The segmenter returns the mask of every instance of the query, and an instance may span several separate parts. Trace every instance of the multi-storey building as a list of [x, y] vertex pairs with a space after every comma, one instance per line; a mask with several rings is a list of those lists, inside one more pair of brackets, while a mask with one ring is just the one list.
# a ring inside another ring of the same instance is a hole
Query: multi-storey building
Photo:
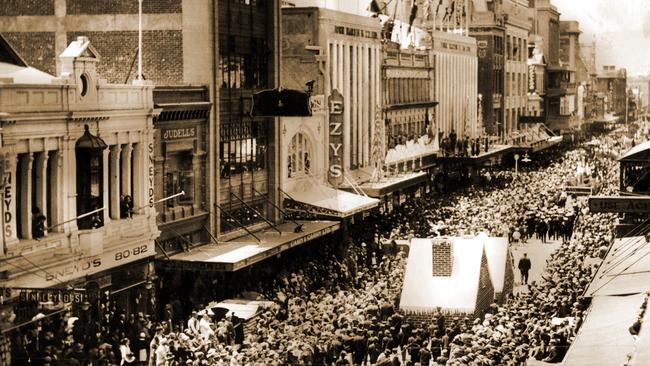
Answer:
[[618, 69], [612, 65], [604, 65], [601, 71], [597, 73], [594, 89], [598, 92], [604, 93], [606, 98], [606, 113], [610, 113], [615, 115], [624, 117], [625, 115], [627, 98], [627, 74], [626, 69], [622, 68]]
[[349, 188], [354, 191], [358, 184], [369, 179], [374, 160], [372, 144], [383, 144], [383, 137], [377, 134], [378, 120], [382, 115], [381, 70], [382, 64], [381, 25], [378, 19], [330, 9], [311, 7], [285, 7], [283, 11], [283, 35], [284, 39], [282, 85], [287, 88], [305, 90], [307, 82], [312, 85], [312, 116], [302, 117], [282, 117], [281, 122], [281, 184], [285, 207], [295, 213], [311, 213], [316, 215], [346, 219], [377, 206], [378, 201], [358, 194], [347, 192], [340, 189]]
[[[134, 84], [108, 84], [96, 70], [101, 56], [86, 37], [78, 37], [59, 56], [61, 74], [56, 77], [31, 67], [0, 37], [0, 54], [12, 56], [0, 60], [0, 124], [2, 128], [2, 141], [5, 148], [3, 186], [3, 250], [0, 256], [0, 270], [3, 288], [9, 289], [8, 303], [18, 315], [14, 324], [30, 321], [41, 309], [38, 304], [53, 298], [55, 308], [69, 302], [99, 301], [100, 289], [112, 292], [112, 299], [128, 311], [149, 311], [146, 291], [135, 290], [143, 285], [154, 271], [150, 259], [155, 253], [154, 241], [160, 234], [157, 228], [154, 190], [153, 119], [157, 114], [152, 98], [153, 84], [141, 80]], [[68, 288], [86, 288], [82, 296], [75, 296]]]
[[511, 135], [519, 129], [519, 117], [526, 114], [528, 74], [528, 37], [531, 30], [531, 10], [528, 6], [528, 0], [512, 0], [503, 2], [502, 9], [503, 13], [507, 15], [505, 19], [505, 65], [504, 70], [505, 74], [504, 119], [504, 130], [507, 135]]
[[[568, 76], [568, 83], [567, 92], [563, 100], [566, 105], [567, 112], [571, 115], [576, 117], [579, 124], [584, 117], [583, 100], [584, 96], [586, 79], [578, 80], [578, 70], [581, 66], [580, 48], [579, 37], [581, 33], [578, 21], [560, 21], [560, 48], [559, 53], [561, 65], [566, 68]], [[584, 71], [580, 74], [584, 77]]]
[[560, 14], [550, 0], [536, 0], [531, 4], [534, 8], [533, 25], [533, 32], [541, 37], [543, 41], [543, 52], [546, 62], [546, 76], [545, 120], [548, 127], [553, 131], [562, 133], [571, 131], [577, 128], [579, 124], [579, 120], [575, 114], [575, 96], [577, 92], [575, 81], [575, 71], [571, 71], [568, 64], [563, 64], [560, 59]]
[[[136, 208], [146, 204], [153, 220], [152, 237], [157, 236], [156, 226], [163, 232], [156, 246], [155, 275], [153, 264], [148, 265], [147, 280], [152, 280], [162, 302], [190, 294], [217, 295], [181, 285], [189, 278], [199, 286], [204, 280], [225, 283], [223, 272], [233, 272], [256, 263], [306, 241], [338, 230], [338, 222], [299, 222], [301, 232], [294, 222], [284, 223], [281, 208], [280, 176], [286, 160], [280, 157], [282, 141], [278, 117], [250, 116], [252, 96], [259, 91], [280, 87], [280, 0], [249, 0], [202, 1], [163, 0], [142, 2], [142, 77], [155, 85], [151, 115], [146, 132], [151, 144], [140, 144], [135, 136], [141, 127], [124, 124], [125, 133], [100, 129], [92, 118], [89, 131], [113, 147], [107, 149], [109, 176], [117, 174], [117, 161], [126, 162], [145, 148], [147, 161], [154, 165], [130, 181], [123, 174], [118, 185], [112, 183], [102, 192], [108, 192], [105, 226], [112, 239], [130, 235], [132, 227], [112, 216], [119, 215], [121, 190], [145, 178], [149, 187], [145, 204], [132, 188]], [[88, 36], [100, 57], [95, 63], [98, 75], [113, 83], [130, 83], [138, 74], [138, 1], [124, 0], [97, 3], [77, 0], [47, 0], [43, 1], [11, 2], [15, 5], [0, 8], [0, 30], [27, 59], [25, 63], [54, 74], [65, 65], [54, 56], [62, 53], [69, 42], [82, 35]], [[363, 80], [357, 84], [358, 103], [349, 106], [348, 167], [366, 167], [370, 161], [367, 131], [380, 95], [378, 71], [372, 88]], [[379, 41], [373, 46], [359, 45], [356, 55], [380, 70]], [[28, 206], [20, 211], [21, 223], [13, 224], [10, 236], [19, 232], [28, 240], [31, 217]], [[337, 43], [331, 42], [332, 58], [347, 55], [342, 40], [347, 37], [369, 39], [364, 32], [350, 36], [345, 31]], [[60, 205], [53, 213], [44, 215], [56, 223], [85, 211], [79, 209], [58, 215]], [[128, 285], [135, 277], [125, 270], [112, 286]], [[345, 78], [342, 72], [334, 78], [327, 77], [327, 86], [333, 79], [342, 91]], [[138, 86], [126, 99], [147, 90], [150, 98], [153, 87]], [[116, 99], [117, 109], [131, 107], [131, 100]], [[37, 155], [31, 164], [36, 168], [42, 166], [46, 155]], [[76, 183], [71, 176], [62, 174], [63, 188]], [[72, 129], [67, 138], [76, 139], [82, 125]], [[215, 243], [203, 251], [189, 250], [209, 242]], [[34, 250], [44, 255], [50, 253], [37, 242]], [[19, 167], [28, 167], [31, 160], [21, 156]], [[348, 63], [348, 69], [359, 74], [358, 63]], [[105, 246], [104, 256], [113, 256], [113, 247]], [[155, 276], [164, 280], [165, 286], [161, 291]], [[85, 268], [83, 263], [75, 261], [74, 268]], [[285, 234], [280, 236], [268, 233], [267, 229]], [[134, 168], [144, 163], [132, 159]], [[204, 276], [196, 276], [196, 270], [206, 271]], [[150, 227], [139, 221], [141, 231]], [[7, 138], [4, 129], [3, 144], [9, 145]], [[132, 222], [144, 220], [140, 213]], [[100, 127], [105, 118], [105, 113], [99, 117]], [[148, 205], [153, 202], [157, 216]], [[155, 247], [146, 247], [148, 255]], [[131, 253], [129, 259], [141, 258]], [[350, 82], [350, 99], [354, 96]]]
[[[208, 104], [199, 108], [204, 115], [197, 119], [193, 113], [177, 113], [168, 121], [170, 108], [180, 112], [178, 105], [186, 102], [175, 92], [166, 94], [161, 118], [166, 120], [167, 127], [205, 123], [205, 143], [192, 152], [198, 156], [190, 163], [196, 168], [193, 179], [195, 191], [186, 190], [186, 196], [156, 204], [157, 209], [167, 212], [176, 211], [172, 218], [164, 213], [157, 219], [162, 229], [161, 243], [170, 253], [210, 241], [210, 233], [217, 234], [217, 215], [207, 215], [213, 211], [216, 165], [215, 146], [218, 103], [212, 103], [216, 93], [213, 68], [215, 53], [214, 18], [216, 11], [211, 2], [184, 2], [180, 0], [142, 1], [142, 77], [158, 86], [202, 85], [207, 94], [201, 99]], [[87, 36], [101, 56], [97, 66], [98, 73], [110, 83], [127, 83], [136, 78], [138, 71], [138, 1], [123, 0], [97, 3], [77, 0], [20, 2], [0, 8], [0, 30], [30, 65], [55, 75], [61, 69], [61, 62], [57, 57], [76, 36]], [[171, 163], [172, 153], [156, 148], [156, 182], [159, 187], [166, 186], [170, 189], [156, 191], [156, 200], [164, 198], [172, 193], [180, 193], [183, 188], [178, 185], [178, 164]], [[199, 236], [195, 223], [201, 221], [200, 227], [205, 227]], [[182, 207], [197, 199], [191, 210]], [[165, 225], [171, 221], [175, 221], [176, 227]], [[167, 169], [162, 173], [163, 161]], [[156, 135], [157, 147], [161, 143]], [[173, 166], [176, 173], [169, 170]]]
[[477, 122], [478, 102], [478, 72], [476, 52], [476, 40], [471, 37], [447, 32], [437, 31], [434, 35], [433, 57], [435, 74], [434, 79], [434, 97], [439, 104], [436, 109], [434, 124], [435, 131], [441, 132], [445, 135], [449, 135], [453, 130], [461, 139], [464, 135], [473, 138], [483, 135], [481, 127]]
[[477, 39], [479, 63], [479, 91], [482, 100], [483, 122], [485, 127], [490, 134], [499, 135], [503, 137], [511, 135], [519, 128], [519, 115], [526, 115], [528, 73], [527, 56], [528, 35], [531, 29], [530, 20], [531, 16], [527, 1], [510, 0], [501, 2], [492, 2], [480, 1], [474, 6], [471, 16], [469, 31], [471, 36]]
[[504, 120], [505, 116], [504, 100], [505, 90], [505, 57], [506, 53], [505, 42], [505, 21], [500, 11], [499, 2], [478, 1], [470, 15], [470, 21], [469, 34], [476, 39], [478, 62], [478, 92], [481, 96], [481, 118], [483, 126], [488, 134], [503, 136], [505, 132]]

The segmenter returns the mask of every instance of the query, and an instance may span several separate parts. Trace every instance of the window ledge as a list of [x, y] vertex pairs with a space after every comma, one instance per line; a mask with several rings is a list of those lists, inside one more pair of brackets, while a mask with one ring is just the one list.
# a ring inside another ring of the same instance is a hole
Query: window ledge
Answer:
[[69, 247], [68, 242], [68, 235], [65, 233], [61, 233], [55, 232], [38, 239], [19, 239], [17, 244], [11, 245], [8, 249], [8, 257], [16, 256], [20, 256], [38, 254], [42, 252], [54, 249]]

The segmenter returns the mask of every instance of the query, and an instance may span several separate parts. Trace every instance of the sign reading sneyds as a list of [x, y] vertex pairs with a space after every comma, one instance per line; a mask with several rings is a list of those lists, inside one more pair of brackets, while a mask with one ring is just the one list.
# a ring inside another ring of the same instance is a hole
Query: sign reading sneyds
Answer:
[[343, 179], [343, 124], [344, 98], [335, 88], [328, 99], [329, 119], [329, 161], [328, 178], [331, 185], [337, 187], [342, 183]]

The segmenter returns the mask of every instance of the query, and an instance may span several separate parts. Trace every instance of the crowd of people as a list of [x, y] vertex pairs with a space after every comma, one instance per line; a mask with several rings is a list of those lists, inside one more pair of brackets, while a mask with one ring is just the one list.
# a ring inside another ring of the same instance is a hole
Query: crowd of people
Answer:
[[[252, 322], [252, 328], [244, 333], [242, 320], [236, 314], [220, 318], [212, 318], [203, 305], [197, 304], [189, 320], [169, 317], [164, 322], [155, 322], [141, 314], [127, 318], [124, 313], [113, 311], [105, 329], [96, 329], [96, 340], [88, 340], [89, 331], [80, 334], [66, 316], [60, 323], [40, 322], [33, 335], [27, 334], [21, 340], [25, 355], [38, 354], [39, 365], [234, 365], [521, 365], [530, 358], [554, 363], [561, 360], [582, 322], [586, 305], [578, 299], [592, 275], [603, 247], [611, 241], [614, 220], [611, 215], [589, 213], [584, 200], [574, 199], [561, 191], [582, 161], [593, 163], [592, 178], [600, 181], [604, 195], [617, 189], [616, 161], [606, 154], [594, 154], [582, 148], [563, 153], [547, 166], [517, 174], [507, 171], [493, 172], [487, 185], [473, 186], [442, 196], [423, 196], [409, 201], [390, 212], [373, 216], [351, 228], [351, 239], [345, 243], [332, 242], [310, 248], [310, 256], [291, 261], [276, 273], [250, 282], [248, 290], [269, 301]], [[399, 312], [399, 299], [406, 262], [406, 250], [395, 245], [395, 241], [417, 237], [474, 235], [481, 232], [524, 241], [534, 236], [542, 240], [561, 239], [559, 249], [549, 257], [543, 279], [525, 286], [527, 290], [510, 296], [504, 304], [493, 304], [484, 318], [453, 316], [439, 311], [427, 322], [414, 322]], [[618, 148], [615, 139], [610, 149]], [[53, 339], [64, 339], [54, 344]]]

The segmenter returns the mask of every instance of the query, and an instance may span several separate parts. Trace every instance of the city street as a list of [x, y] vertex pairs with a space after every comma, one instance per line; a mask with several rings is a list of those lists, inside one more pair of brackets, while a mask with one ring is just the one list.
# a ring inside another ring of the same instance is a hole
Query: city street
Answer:
[[[645, 0], [0, 0], [0, 218], [2, 225], [0, 260], [0, 366], [519, 366], [542, 365], [591, 366], [650, 366], [650, 120], [650, 49], [647, 42], [650, 8]], [[523, 284], [520, 267], [529, 273]]]
[[[528, 242], [512, 246], [512, 254], [514, 261], [514, 268], [517, 268], [518, 262], [525, 252], [530, 259], [531, 265], [528, 282], [531, 283], [534, 281], [538, 282], [542, 280], [542, 276], [546, 270], [547, 261], [553, 252], [554, 252], [559, 248], [561, 240], [556, 241], [552, 240], [548, 240], [547, 243], [543, 243], [538, 239], [532, 238], [526, 241]], [[515, 270], [515, 286], [513, 290], [513, 294], [523, 293], [527, 293], [527, 286], [522, 285], [520, 275], [518, 270]]]

